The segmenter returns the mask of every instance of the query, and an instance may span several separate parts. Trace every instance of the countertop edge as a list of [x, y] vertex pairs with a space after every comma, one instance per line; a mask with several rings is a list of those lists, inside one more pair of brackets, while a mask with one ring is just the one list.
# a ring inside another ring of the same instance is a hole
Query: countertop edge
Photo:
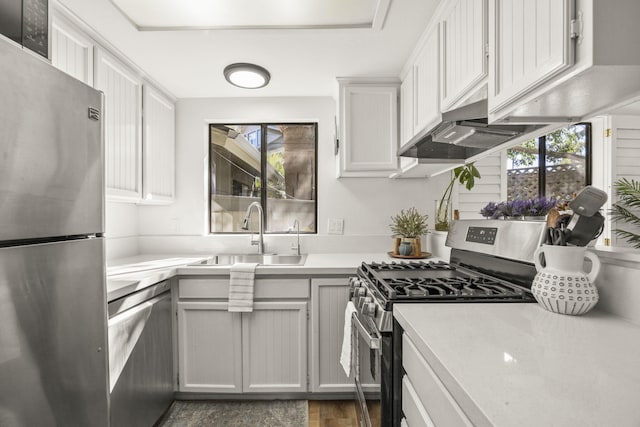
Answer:
[[493, 427], [493, 425], [481, 409], [463, 389], [459, 381], [454, 378], [440, 360], [431, 350], [428, 345], [420, 336], [418, 332], [407, 318], [405, 318], [401, 311], [401, 307], [394, 305], [393, 315], [408, 336], [442, 382], [474, 426], [487, 427]]

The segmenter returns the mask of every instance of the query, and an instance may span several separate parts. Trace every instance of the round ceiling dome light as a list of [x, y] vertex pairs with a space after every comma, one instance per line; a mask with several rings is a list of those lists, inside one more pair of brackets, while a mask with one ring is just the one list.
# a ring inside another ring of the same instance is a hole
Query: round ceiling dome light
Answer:
[[264, 68], [254, 64], [246, 63], [234, 63], [224, 68], [224, 75], [226, 80], [233, 85], [241, 88], [254, 89], [266, 86], [270, 80], [270, 73]]

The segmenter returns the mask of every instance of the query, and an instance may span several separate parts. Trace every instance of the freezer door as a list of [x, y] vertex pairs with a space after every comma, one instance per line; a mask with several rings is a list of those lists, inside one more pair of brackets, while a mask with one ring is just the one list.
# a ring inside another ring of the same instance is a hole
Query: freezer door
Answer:
[[99, 233], [103, 232], [103, 160], [102, 121], [90, 117], [89, 108], [95, 109], [98, 114], [102, 109], [102, 94], [60, 71], [44, 61], [23, 51], [4, 40], [0, 40], [0, 160], [0, 241]]
[[6, 248], [0, 248], [0, 426], [108, 426], [107, 326], [103, 258], [103, 239], [86, 239], [64, 242]]

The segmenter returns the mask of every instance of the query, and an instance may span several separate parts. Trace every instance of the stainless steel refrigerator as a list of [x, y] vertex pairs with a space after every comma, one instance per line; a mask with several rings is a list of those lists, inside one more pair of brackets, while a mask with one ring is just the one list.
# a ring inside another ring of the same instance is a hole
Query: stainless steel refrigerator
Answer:
[[4, 39], [0, 39], [0, 426], [108, 426], [107, 340], [104, 254], [103, 129], [100, 114], [103, 102], [101, 93], [67, 75]]

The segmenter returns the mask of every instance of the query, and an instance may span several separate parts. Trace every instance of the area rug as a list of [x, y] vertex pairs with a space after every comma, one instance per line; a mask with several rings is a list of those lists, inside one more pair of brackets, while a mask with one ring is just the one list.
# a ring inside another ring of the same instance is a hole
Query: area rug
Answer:
[[279, 400], [269, 401], [175, 401], [163, 421], [159, 425], [163, 427], [198, 427], [202, 426], [223, 427], [306, 427], [308, 423], [308, 405], [306, 400]]

